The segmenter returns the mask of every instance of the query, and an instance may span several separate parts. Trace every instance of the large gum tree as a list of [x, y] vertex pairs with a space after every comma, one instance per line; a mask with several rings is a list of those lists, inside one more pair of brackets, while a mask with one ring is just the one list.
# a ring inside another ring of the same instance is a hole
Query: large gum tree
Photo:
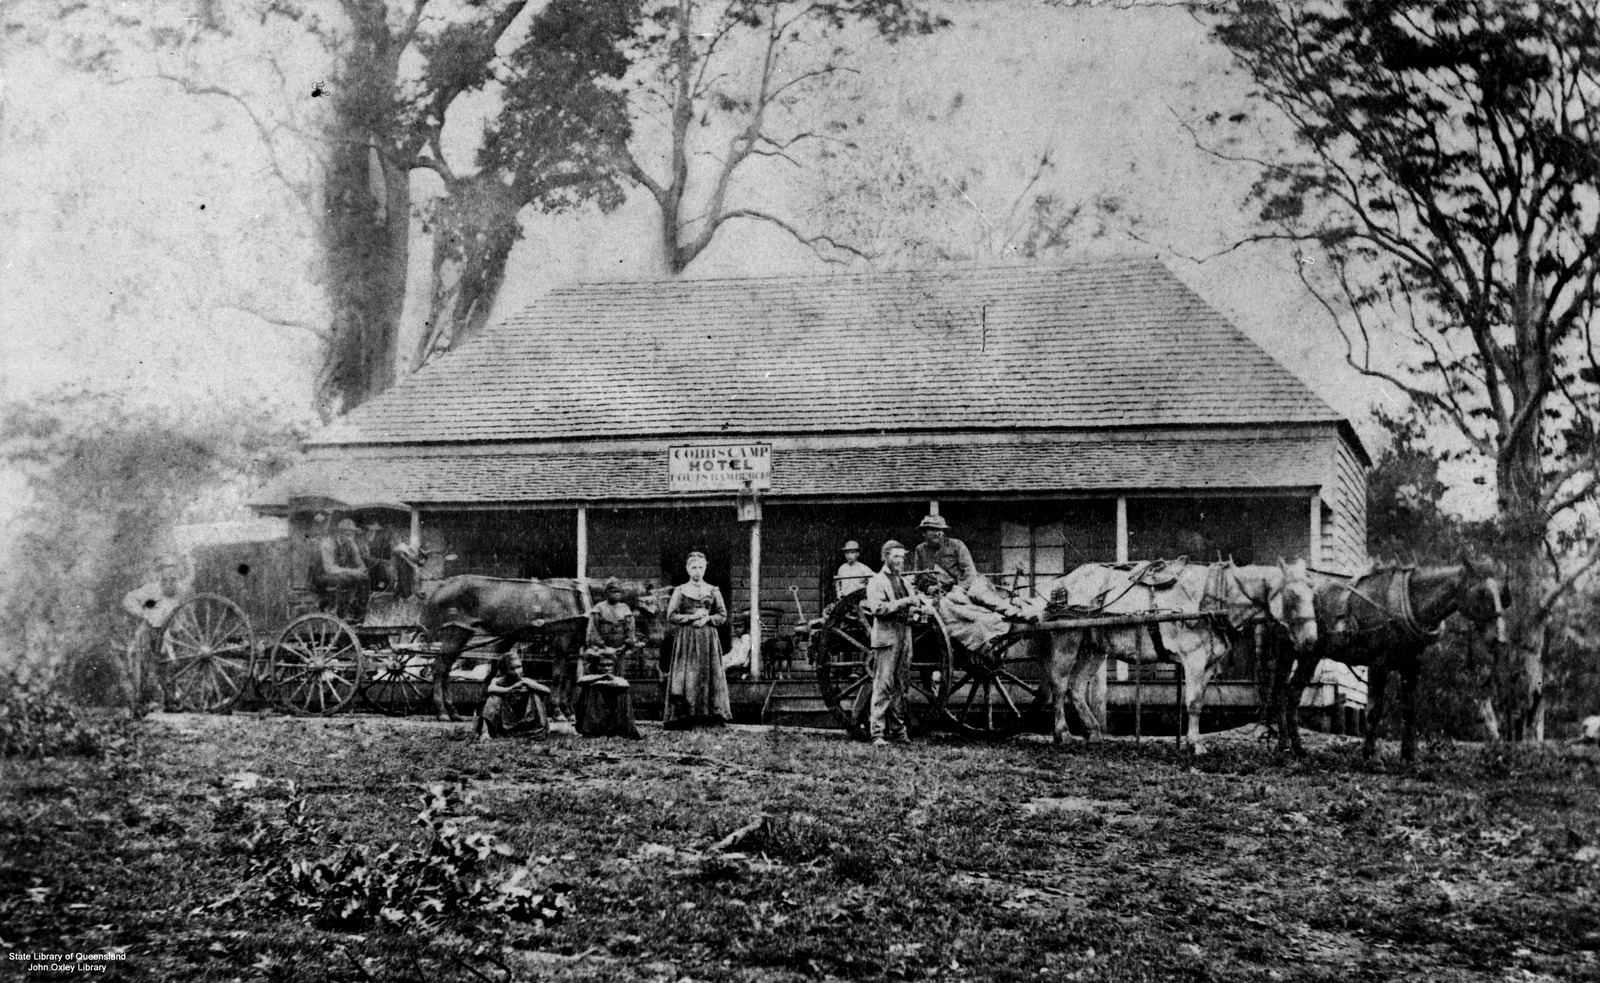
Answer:
[[[1585, 521], [1600, 480], [1595, 416], [1600, 365], [1594, 347], [1596, 279], [1600, 272], [1600, 157], [1596, 128], [1600, 99], [1600, 24], [1595, 2], [1487, 0], [1348, 0], [1295, 4], [1248, 0], [1218, 12], [1213, 33], [1254, 81], [1254, 108], [1287, 123], [1295, 139], [1285, 149], [1247, 156], [1230, 140], [1215, 151], [1258, 164], [1263, 239], [1283, 238], [1300, 244], [1302, 274], [1345, 333], [1351, 365], [1398, 388], [1430, 423], [1455, 431], [1495, 484], [1499, 549], [1514, 603], [1509, 613], [1516, 657], [1494, 697], [1498, 726], [1527, 739], [1543, 738], [1543, 633], [1550, 613], [1600, 558]], [[1219, 126], [1262, 121], [1260, 112], [1213, 119]]]

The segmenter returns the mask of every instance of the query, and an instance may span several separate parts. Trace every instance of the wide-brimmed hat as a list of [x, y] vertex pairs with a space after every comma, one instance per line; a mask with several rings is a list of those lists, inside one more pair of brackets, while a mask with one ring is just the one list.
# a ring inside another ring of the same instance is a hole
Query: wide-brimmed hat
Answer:
[[947, 530], [949, 527], [947, 522], [941, 515], [927, 515], [919, 524], [919, 529], [925, 529], [929, 528], [941, 530]]
[[376, 518], [368, 518], [364, 524], [364, 528], [369, 529], [382, 529], [382, 522]]
[[350, 531], [357, 531], [358, 527], [355, 521], [350, 518], [344, 518], [339, 521], [336, 528], [341, 531], [349, 530]]
[[852, 540], [846, 542], [842, 548], [842, 552], [860, 551], [860, 544], [856, 541]]

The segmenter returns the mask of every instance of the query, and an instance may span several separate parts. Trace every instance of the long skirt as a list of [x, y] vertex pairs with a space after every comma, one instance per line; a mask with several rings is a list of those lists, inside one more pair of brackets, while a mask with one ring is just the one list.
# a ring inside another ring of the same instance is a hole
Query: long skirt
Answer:
[[492, 738], [531, 736], [541, 737], [548, 734], [549, 724], [544, 704], [549, 691], [540, 685], [538, 693], [523, 689], [508, 694], [492, 694], [487, 697], [480, 712], [477, 732]]
[[637, 739], [641, 736], [636, 726], [629, 685], [625, 679], [607, 674], [581, 677], [579, 681], [580, 695], [577, 702], [575, 730], [584, 737], [613, 736]]
[[667, 679], [664, 725], [679, 729], [702, 723], [719, 725], [731, 721], [732, 716], [728, 686], [723, 670], [720, 640], [714, 626], [682, 627], [676, 633], [672, 660]]

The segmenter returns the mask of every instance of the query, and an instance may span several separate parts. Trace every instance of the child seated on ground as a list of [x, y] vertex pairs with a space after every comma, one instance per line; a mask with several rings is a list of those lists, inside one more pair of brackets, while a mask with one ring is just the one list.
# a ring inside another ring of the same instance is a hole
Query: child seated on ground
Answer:
[[615, 736], [638, 739], [642, 736], [636, 728], [628, 681], [613, 674], [621, 649], [596, 648], [591, 650], [590, 657], [595, 673], [582, 675], [578, 682], [580, 692], [576, 712], [576, 731], [584, 737]]
[[546, 706], [550, 696], [549, 688], [522, 676], [520, 655], [508, 653], [500, 657], [489, 680], [486, 699], [478, 715], [475, 730], [478, 741], [501, 737], [535, 736], [540, 737], [547, 735], [549, 726]]

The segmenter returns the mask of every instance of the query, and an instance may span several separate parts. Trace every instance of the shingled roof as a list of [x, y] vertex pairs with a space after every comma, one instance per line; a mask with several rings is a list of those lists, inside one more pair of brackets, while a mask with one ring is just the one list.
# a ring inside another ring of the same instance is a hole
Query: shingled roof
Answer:
[[942, 268], [934, 271], [583, 284], [558, 290], [315, 434], [310, 445], [395, 444], [903, 431], [951, 431], [1337, 422], [1338, 413], [1153, 259], [1122, 259], [1067, 266]]
[[[787, 496], [840, 497], [870, 489], [877, 494], [1056, 491], [1066, 487], [1085, 492], [1125, 489], [1275, 489], [1316, 486], [1325, 479], [1326, 459], [1297, 438], [1210, 439], [1092, 440], [1030, 445], [1027, 455], [1005, 444], [974, 445], [955, 442], [908, 446], [793, 449], [773, 454], [773, 486]], [[361, 499], [360, 489], [382, 489], [383, 494], [405, 502], [456, 503], [650, 500], [684, 495], [670, 495], [662, 451], [612, 451], [601, 453], [486, 454], [325, 458], [307, 461], [271, 483], [254, 499], [257, 508], [283, 508], [297, 497], [326, 496], [348, 501]]]

